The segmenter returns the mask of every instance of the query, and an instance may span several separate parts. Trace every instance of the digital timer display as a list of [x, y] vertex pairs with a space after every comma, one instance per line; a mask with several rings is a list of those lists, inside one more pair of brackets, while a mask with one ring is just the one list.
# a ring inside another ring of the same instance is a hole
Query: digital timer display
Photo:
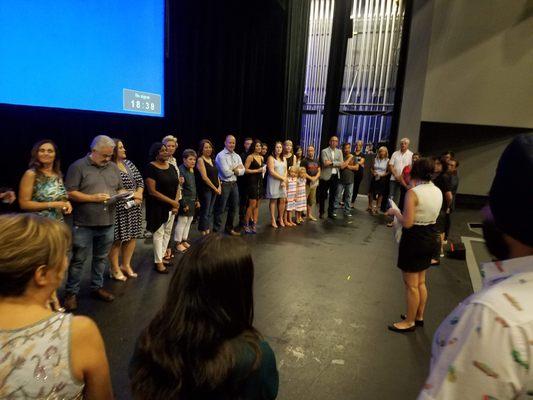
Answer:
[[129, 89], [123, 89], [123, 106], [124, 110], [142, 113], [161, 114], [161, 96], [157, 94], [150, 93]]

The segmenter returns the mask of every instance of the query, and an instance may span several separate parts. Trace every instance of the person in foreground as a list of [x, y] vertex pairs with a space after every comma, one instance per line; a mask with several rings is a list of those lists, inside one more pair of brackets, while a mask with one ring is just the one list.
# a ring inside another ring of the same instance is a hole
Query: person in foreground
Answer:
[[262, 400], [275, 399], [278, 391], [278, 376], [274, 352], [253, 325], [253, 291], [254, 265], [249, 250], [241, 238], [212, 234], [203, 237], [190, 248], [181, 259], [170, 284], [165, 304], [139, 338], [130, 365], [131, 385], [134, 399], [171, 399]]
[[400, 242], [397, 266], [402, 270], [403, 280], [405, 285], [407, 302], [407, 315], [401, 315], [402, 321], [389, 325], [388, 329], [395, 332], [407, 332], [414, 331], [417, 326], [423, 326], [423, 318], [428, 295], [425, 282], [427, 269], [431, 263], [431, 257], [437, 245], [435, 239], [436, 235], [435, 224], [440, 211], [443, 198], [441, 192], [431, 181], [434, 165], [432, 159], [426, 158], [421, 158], [413, 164], [411, 172], [411, 183], [413, 187], [406, 193], [403, 213], [395, 208], [389, 208], [387, 215], [396, 217], [403, 228]]
[[0, 217], [0, 399], [90, 399], [107, 400], [113, 398], [107, 360], [103, 340], [95, 323], [87, 317], [77, 316], [52, 311], [49, 306], [50, 298], [63, 280], [68, 263], [67, 254], [70, 246], [71, 234], [66, 224], [36, 214], [9, 214]]
[[526, 399], [533, 386], [532, 370], [533, 356], [531, 351], [533, 343], [533, 229], [531, 225], [533, 210], [531, 206], [521, 209], [518, 218], [513, 204], [513, 198], [519, 198], [529, 205], [533, 204], [533, 187], [525, 182], [533, 182], [533, 135], [520, 135], [508, 146], [501, 157], [489, 195], [489, 204], [484, 210], [483, 230], [487, 248], [498, 261], [482, 265], [483, 288], [465, 300], [446, 318], [437, 331], [433, 341], [431, 371], [418, 400], [445, 399]]

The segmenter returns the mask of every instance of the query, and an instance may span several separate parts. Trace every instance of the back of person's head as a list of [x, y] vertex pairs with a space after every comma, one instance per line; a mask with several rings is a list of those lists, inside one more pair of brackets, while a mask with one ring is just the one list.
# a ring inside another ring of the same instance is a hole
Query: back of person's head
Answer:
[[259, 335], [253, 327], [253, 286], [254, 268], [251, 253], [242, 239], [218, 235], [207, 235], [193, 245], [181, 259], [172, 278], [164, 305], [140, 337], [138, 343], [138, 357], [131, 370], [133, 396], [138, 399], [199, 398], [203, 395], [217, 393], [217, 399], [233, 399], [231, 392], [236, 389], [228, 386], [228, 381], [238, 356], [239, 343], [248, 343], [256, 354], [256, 358], [250, 369], [256, 368], [260, 358], [259, 345]]
[[[517, 253], [526, 254], [533, 254], [533, 210], [531, 206], [533, 202], [533, 134], [517, 136], [505, 149], [499, 161], [494, 179], [489, 194], [489, 205], [484, 211], [483, 232], [488, 249], [497, 259], [515, 258]], [[520, 199], [521, 204], [526, 205], [520, 208], [517, 218], [516, 199]]]
[[413, 162], [412, 168], [410, 174], [411, 179], [422, 181], [430, 181], [434, 170], [434, 159], [426, 157], [423, 157]]
[[[71, 236], [69, 229], [65, 224], [34, 214], [9, 214], [0, 216], [0, 297], [15, 297], [23, 295], [37, 272], [41, 267], [50, 271], [57, 270], [58, 274], [64, 274], [63, 265], [70, 246]], [[61, 278], [56, 280], [60, 282]]]

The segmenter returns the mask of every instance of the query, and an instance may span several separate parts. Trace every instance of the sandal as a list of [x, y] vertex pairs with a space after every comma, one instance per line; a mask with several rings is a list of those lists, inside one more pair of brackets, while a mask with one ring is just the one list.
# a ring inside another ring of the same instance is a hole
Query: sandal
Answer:
[[115, 272], [111, 269], [110, 270], [110, 278], [117, 281], [121, 281], [123, 282], [127, 280], [127, 277], [124, 275], [122, 270], [120, 268], [119, 270]]

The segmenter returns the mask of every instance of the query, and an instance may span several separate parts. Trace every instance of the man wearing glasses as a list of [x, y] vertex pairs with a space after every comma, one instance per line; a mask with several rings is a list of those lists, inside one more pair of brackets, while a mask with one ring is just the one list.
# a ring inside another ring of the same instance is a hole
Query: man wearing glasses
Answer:
[[64, 305], [68, 312], [77, 309], [77, 297], [80, 287], [80, 283], [84, 270], [91, 267], [91, 287], [92, 296], [103, 301], [110, 302], [114, 300], [114, 296], [108, 291], [103, 288], [104, 274], [107, 256], [114, 239], [115, 203], [109, 201], [111, 197], [124, 191], [119, 169], [111, 160], [115, 146], [114, 142], [109, 136], [99, 135], [92, 140], [91, 147], [91, 152], [85, 157], [74, 162], [69, 168], [65, 180], [65, 184], [70, 200], [74, 203], [73, 220], [73, 253], [69, 268]]

